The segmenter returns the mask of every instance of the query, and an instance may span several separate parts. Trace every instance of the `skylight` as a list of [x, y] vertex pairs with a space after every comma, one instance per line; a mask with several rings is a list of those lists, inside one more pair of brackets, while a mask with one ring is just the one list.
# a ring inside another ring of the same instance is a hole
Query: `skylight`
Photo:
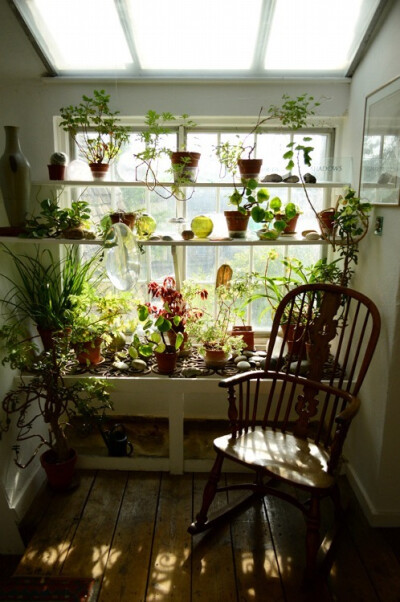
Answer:
[[120, 0], [12, 0], [18, 12], [31, 33], [50, 75], [87, 75], [110, 74], [124, 77], [254, 77], [258, 78], [283, 75], [304, 75], [345, 76], [367, 32], [386, 0], [258, 0]]

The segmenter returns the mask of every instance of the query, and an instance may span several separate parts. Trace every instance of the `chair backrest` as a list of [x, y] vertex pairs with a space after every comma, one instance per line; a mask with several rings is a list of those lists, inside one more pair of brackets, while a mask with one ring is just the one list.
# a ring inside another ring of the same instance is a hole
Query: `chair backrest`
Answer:
[[329, 284], [309, 284], [298, 287], [287, 294], [279, 305], [275, 315], [268, 346], [265, 370], [242, 378], [236, 377], [238, 392], [231, 387], [228, 379], [220, 386], [230, 387], [230, 416], [233, 436], [259, 425], [292, 432], [300, 437], [309, 438], [328, 447], [332, 442], [337, 426], [337, 417], [358, 394], [375, 350], [380, 330], [380, 316], [375, 304], [363, 294], [347, 288]]

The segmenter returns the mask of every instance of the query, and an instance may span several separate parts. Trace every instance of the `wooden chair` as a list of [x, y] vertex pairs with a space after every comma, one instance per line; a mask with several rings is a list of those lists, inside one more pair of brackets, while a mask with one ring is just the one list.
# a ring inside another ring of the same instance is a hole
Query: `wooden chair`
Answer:
[[[214, 440], [214, 446], [217, 456], [204, 491], [202, 507], [188, 530], [192, 535], [206, 530], [230, 515], [253, 496], [275, 495], [291, 503], [302, 511], [306, 522], [306, 563], [305, 576], [309, 580], [315, 573], [318, 548], [325, 549], [326, 542], [320, 542], [320, 500], [328, 495], [334, 503], [336, 523], [342, 514], [339, 491], [336, 480], [343, 446], [350, 424], [359, 407], [358, 394], [375, 350], [380, 330], [380, 316], [375, 304], [361, 293], [345, 288], [328, 284], [308, 284], [297, 288], [286, 295], [277, 309], [269, 341], [265, 369], [238, 374], [219, 382], [220, 386], [228, 389], [230, 433]], [[254, 482], [224, 487], [217, 487], [225, 457], [255, 471]], [[216, 493], [231, 489], [246, 489], [252, 492], [238, 503], [209, 518], [208, 512]], [[278, 489], [282, 481], [306, 493], [309, 499], [301, 503], [301, 496]], [[284, 329], [284, 336], [279, 335], [283, 321], [291, 326]]]

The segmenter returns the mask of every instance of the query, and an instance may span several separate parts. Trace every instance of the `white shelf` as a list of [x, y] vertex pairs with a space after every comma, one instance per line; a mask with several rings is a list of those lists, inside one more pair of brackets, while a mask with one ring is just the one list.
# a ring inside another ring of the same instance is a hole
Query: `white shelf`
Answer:
[[[100, 187], [104, 188], [113, 187], [135, 187], [146, 188], [145, 182], [129, 181], [107, 181], [109, 180], [97, 181], [92, 180], [88, 181], [63, 180], [65, 181], [44, 180], [42, 181], [33, 181], [31, 185], [38, 186], [43, 186], [52, 188], [75, 187], [85, 188]], [[187, 187], [202, 188], [233, 188], [233, 182], [221, 181], [219, 182], [196, 182]], [[327, 189], [344, 188], [348, 187], [349, 183], [339, 182], [318, 182], [314, 184], [305, 184], [308, 189], [317, 188], [323, 188]], [[301, 188], [304, 186], [300, 183], [270, 182], [259, 182], [258, 187], [279, 188]], [[170, 187], [173, 182], [159, 182], [158, 187]], [[240, 187], [240, 182], [235, 183]]]
[[[254, 237], [245, 239], [225, 239], [221, 240], [205, 239], [193, 239], [189, 241], [179, 239], [173, 240], [138, 240], [138, 243], [144, 246], [186, 247], [195, 246], [263, 246], [308, 245], [324, 245], [328, 244], [326, 240], [307, 240], [299, 236], [282, 236], [275, 240], [260, 240]], [[0, 242], [11, 244], [17, 243], [28, 244], [65, 245], [69, 244], [90, 245], [99, 245], [103, 244], [103, 239], [92, 239], [88, 240], [84, 239], [40, 238], [27, 238], [7, 236], [0, 236]]]

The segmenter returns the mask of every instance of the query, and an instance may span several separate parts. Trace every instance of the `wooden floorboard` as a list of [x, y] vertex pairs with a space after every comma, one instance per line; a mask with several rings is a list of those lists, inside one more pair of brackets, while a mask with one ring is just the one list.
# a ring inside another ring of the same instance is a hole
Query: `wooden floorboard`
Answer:
[[[186, 529], [200, 508], [202, 495], [207, 476], [201, 474], [174, 476], [164, 473], [153, 473], [106, 471], [82, 471], [80, 487], [66, 494], [46, 494], [47, 506], [16, 571], [17, 575], [36, 575], [47, 574], [98, 578], [101, 586], [98, 602], [270, 602], [394, 602], [400, 600], [399, 529], [374, 529], [369, 526], [348, 486], [343, 484], [351, 501], [344, 526], [339, 535], [330, 570], [309, 589], [302, 588], [305, 525], [301, 512], [278, 498], [260, 500], [232, 518], [231, 522], [191, 538]], [[215, 503], [217, 509], [234, 500], [236, 492], [218, 494]], [[235, 483], [247, 477], [236, 475], [223, 475], [221, 482]]]

